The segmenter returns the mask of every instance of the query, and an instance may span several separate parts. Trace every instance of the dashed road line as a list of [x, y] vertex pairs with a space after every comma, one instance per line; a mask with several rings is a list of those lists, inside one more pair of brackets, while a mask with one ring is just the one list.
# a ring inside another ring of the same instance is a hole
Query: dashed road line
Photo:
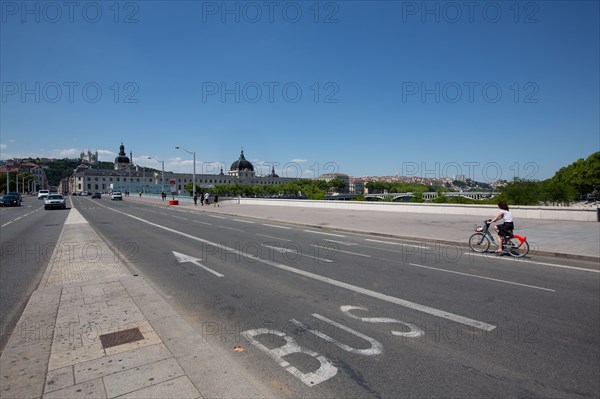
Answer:
[[311, 244], [312, 247], [315, 247], [321, 249], [325, 249], [348, 254], [364, 257], [370, 258], [373, 256], [364, 254], [353, 252], [342, 250], [336, 248], [332, 248], [320, 246], [319, 245]]
[[345, 235], [330, 233], [323, 232], [319, 231], [311, 230], [305, 230], [307, 229], [303, 230], [305, 232], [317, 234], [332, 236], [339, 237], [346, 237]]
[[365, 241], [380, 243], [388, 244], [393, 245], [404, 246], [420, 248], [424, 249], [428, 249], [430, 248], [423, 245], [407, 244], [405, 243], [393, 242], [381, 240], [371, 239], [365, 239]]
[[491, 258], [495, 260], [502, 260], [516, 262], [528, 264], [534, 264], [552, 267], [559, 268], [589, 272], [596, 273], [600, 273], [600, 270], [571, 266], [555, 264], [543, 262], [531, 261], [522, 259], [518, 259], [510, 257], [505, 258], [492, 255], [477, 254], [469, 252], [464, 253], [471, 256], [478, 256], [487, 258]]
[[552, 292], [556, 292], [555, 290], [541, 287], [537, 286], [514, 282], [482, 276], [466, 273], [460, 272], [444, 269], [427, 266], [411, 263], [409, 263], [410, 266], [422, 268], [439, 271], [454, 274], [493, 281], [508, 284], [520, 286]]
[[264, 226], [277, 228], [290, 230], [292, 228], [285, 226], [280, 226], [276, 225], [266, 224], [263, 223], [262, 225]]

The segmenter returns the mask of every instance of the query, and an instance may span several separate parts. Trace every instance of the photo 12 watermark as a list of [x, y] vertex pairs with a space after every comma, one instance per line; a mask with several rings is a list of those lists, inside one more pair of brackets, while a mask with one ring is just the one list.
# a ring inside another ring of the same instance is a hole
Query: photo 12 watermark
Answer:
[[520, 162], [516, 161], [504, 166], [497, 162], [492, 161], [486, 162], [473, 161], [457, 162], [428, 162], [406, 161], [401, 163], [399, 174], [403, 177], [415, 177], [427, 179], [455, 179], [458, 177], [475, 181], [481, 179], [485, 182], [491, 183], [503, 180], [510, 181], [516, 179], [521, 179], [530, 180], [535, 178], [540, 170], [539, 165], [535, 162], [530, 161]]
[[116, 242], [116, 245], [112, 245], [108, 248], [110, 252], [107, 255], [103, 249], [104, 243], [92, 242], [64, 242], [58, 243], [54, 242], [42, 244], [38, 242], [33, 243], [15, 242], [3, 242], [1, 245], [1, 252], [0, 261], [5, 262], [11, 259], [17, 259], [21, 262], [34, 262], [38, 264], [44, 264], [51, 260], [53, 256], [58, 260], [69, 263], [82, 261], [92, 263], [98, 263], [111, 259], [115, 262], [120, 262], [137, 263], [139, 252], [139, 245], [135, 242], [130, 242]]
[[106, 21], [114, 23], [130, 24], [139, 23], [140, 7], [138, 2], [124, 1], [104, 1], [100, 2], [94, 1], [1, 1], [0, 6], [2, 23], [17, 22], [21, 24], [34, 23], [42, 23], [51, 24], [66, 23], [70, 24], [83, 23], [95, 24]]
[[330, 104], [335, 104], [340, 102], [339, 95], [340, 90], [339, 85], [335, 82], [313, 82], [306, 84], [293, 81], [282, 82], [276, 81], [252, 82], [213, 82], [202, 82], [201, 87], [202, 103], [218, 102], [223, 103], [249, 103], [253, 104], [258, 103], [289, 103], [293, 104], [301, 102], [308, 102]]
[[424, 24], [432, 23], [441, 24], [495, 24], [507, 21], [516, 24], [534, 24], [540, 22], [540, 3], [531, 1], [401, 1], [401, 19], [402, 23], [418, 22]]
[[12, 102], [29, 103], [87, 103], [94, 104], [102, 101], [107, 102], [130, 104], [135, 104], [140, 102], [139, 96], [140, 88], [136, 81], [122, 82], [115, 81], [109, 84], [104, 84], [93, 81], [82, 82], [76, 81], [65, 81], [61, 82], [53, 81], [47, 82], [3, 81], [1, 84], [1, 92], [0, 97], [3, 104]]
[[536, 104], [540, 102], [540, 88], [538, 84], [532, 81], [522, 82], [517, 81], [505, 84], [493, 81], [483, 82], [473, 81], [455, 82], [457, 81], [445, 82], [403, 81], [401, 87], [401, 95], [402, 103], [471, 103], [488, 103], [493, 104], [503, 102], [510, 102], [518, 104]]
[[277, 23], [296, 24], [307, 21], [316, 24], [334, 24], [339, 22], [340, 10], [340, 3], [328, 1], [217, 1], [203, 1], [201, 5], [201, 18], [203, 23], [213, 22], [243, 24], [251, 24], [264, 23], [273, 24]]

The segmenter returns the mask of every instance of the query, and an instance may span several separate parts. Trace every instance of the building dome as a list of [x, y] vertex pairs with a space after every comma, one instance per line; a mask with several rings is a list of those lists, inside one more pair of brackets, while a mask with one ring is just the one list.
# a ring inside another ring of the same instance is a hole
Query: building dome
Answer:
[[122, 142], [120, 146], [120, 151], [118, 155], [115, 159], [115, 163], [118, 164], [128, 164], [131, 162], [130, 161], [129, 157], [126, 156], [125, 149], [125, 148]]
[[244, 154], [242, 149], [239, 159], [232, 163], [230, 169], [230, 171], [254, 171], [254, 167], [253, 166], [250, 162], [245, 159]]

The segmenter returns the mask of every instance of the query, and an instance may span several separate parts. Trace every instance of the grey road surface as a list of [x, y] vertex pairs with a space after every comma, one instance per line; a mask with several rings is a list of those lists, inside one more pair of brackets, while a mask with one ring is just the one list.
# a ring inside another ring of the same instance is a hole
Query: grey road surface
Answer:
[[100, 235], [127, 260], [131, 267], [151, 282], [174, 307], [210, 342], [222, 349], [267, 384], [280, 390], [281, 396], [316, 397], [595, 397], [599, 396], [599, 276], [597, 264], [561, 259], [536, 257], [520, 260], [470, 254], [462, 248], [300, 227], [129, 202], [73, 198], [76, 207]]
[[44, 210], [44, 201], [35, 197], [25, 196], [21, 207], [14, 207], [0, 208], [0, 244], [1, 248], [0, 261], [0, 349], [4, 347], [6, 341], [25, 306], [31, 294], [37, 287], [55, 247], [68, 211], [62, 210]]

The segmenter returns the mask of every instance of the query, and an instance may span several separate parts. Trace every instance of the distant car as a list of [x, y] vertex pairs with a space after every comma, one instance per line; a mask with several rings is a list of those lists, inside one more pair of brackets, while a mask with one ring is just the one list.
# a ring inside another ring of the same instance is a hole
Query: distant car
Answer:
[[45, 209], [58, 208], [62, 209], [66, 209], [66, 203], [65, 199], [62, 195], [53, 193], [47, 196], [44, 201], [45, 201]]
[[20, 193], [16, 192], [9, 192], [5, 195], [13, 195], [17, 197], [19, 202], [19, 205], [21, 205], [22, 201], [22, 195]]
[[22, 204], [21, 203], [19, 199], [16, 195], [6, 194], [0, 198], [0, 206], [6, 207], [11, 206], [19, 206]]
[[37, 199], [43, 199], [49, 195], [49, 190], [39, 190]]
[[111, 194], [111, 200], [122, 200], [123, 198], [122, 193], [117, 191]]
[[96, 198], [101, 199], [101, 194], [100, 192], [96, 192], [92, 194], [92, 199]]

